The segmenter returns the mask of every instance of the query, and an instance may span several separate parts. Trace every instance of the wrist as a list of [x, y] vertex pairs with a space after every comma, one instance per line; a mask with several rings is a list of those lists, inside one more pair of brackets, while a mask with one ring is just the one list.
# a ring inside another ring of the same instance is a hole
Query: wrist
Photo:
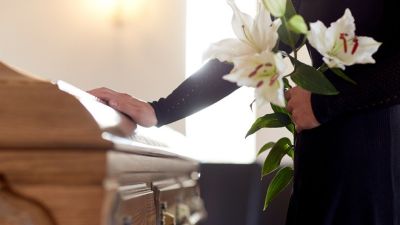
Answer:
[[149, 127], [152, 126], [158, 126], [158, 122], [156, 110], [153, 104], [151, 103], [153, 102], [143, 102], [145, 103], [148, 110], [146, 111], [148, 111], [149, 123]]
[[146, 109], [143, 113], [145, 114], [142, 117], [142, 118], [146, 118], [145, 123], [144, 121], [143, 126], [148, 127], [156, 126], [158, 122], [155, 111], [153, 107], [150, 103], [146, 102], [144, 102], [142, 103], [146, 106], [143, 107]]

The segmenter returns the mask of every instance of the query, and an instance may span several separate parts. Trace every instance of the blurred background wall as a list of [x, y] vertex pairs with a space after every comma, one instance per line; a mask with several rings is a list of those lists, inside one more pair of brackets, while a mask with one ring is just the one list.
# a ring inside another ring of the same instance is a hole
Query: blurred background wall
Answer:
[[[196, 67], [202, 64], [197, 59], [187, 58], [187, 49], [195, 49], [193, 54], [201, 57], [200, 53], [205, 47], [198, 42], [207, 32], [209, 40], [218, 41], [221, 37], [211, 35], [230, 30], [230, 22], [231, 10], [223, 0], [0, 0], [0, 60], [30, 74], [34, 74], [49, 80], [63, 80], [85, 90], [104, 86], [133, 95], [147, 101], [154, 100], [167, 95], [196, 68], [186, 68], [188, 61], [197, 61], [191, 66]], [[215, 224], [283, 224], [290, 188], [267, 214], [261, 214], [262, 202], [268, 178], [259, 183], [260, 164], [235, 165], [230, 163], [254, 162], [256, 150], [268, 141], [273, 141], [287, 133], [283, 130], [270, 129], [261, 131], [255, 139], [248, 139], [249, 144], [243, 147], [244, 135], [254, 118], [248, 107], [252, 98], [245, 89], [240, 105], [236, 93], [227, 100], [213, 107], [216, 111], [206, 112], [192, 118], [191, 124], [197, 123], [203, 125], [202, 131], [195, 127], [190, 129], [197, 135], [198, 141], [207, 143], [204, 148], [194, 151], [193, 157], [221, 164], [203, 164], [203, 173], [202, 186], [208, 207], [212, 209], [209, 220]], [[187, 130], [183, 119], [170, 126], [183, 133]], [[215, 128], [208, 118], [220, 115]], [[242, 5], [253, 9], [248, 0], [236, 0]], [[214, 129], [213, 138], [204, 136], [210, 129]], [[188, 19], [187, 12], [198, 15], [197, 19]], [[239, 126], [238, 122], [243, 121], [244, 110], [247, 114], [245, 123]], [[189, 27], [190, 34], [186, 34], [188, 21], [192, 23]], [[261, 110], [257, 113], [261, 115], [267, 111]], [[203, 153], [202, 157], [195, 157], [199, 153]], [[240, 132], [235, 134], [227, 133], [233, 131]], [[201, 5], [200, 1], [208, 5]], [[222, 127], [227, 130], [218, 130]]]
[[[104, 86], [133, 95], [147, 101], [151, 101], [167, 95], [190, 74], [201, 66], [201, 53], [208, 46], [208, 42], [214, 42], [233, 34], [230, 27], [231, 10], [223, 0], [197, 0], [28, 0], [0, 0], [0, 60], [30, 74], [34, 74], [49, 80], [63, 80], [85, 90]], [[250, 162], [255, 159], [254, 152], [266, 142], [286, 134], [284, 130], [264, 130], [257, 134], [257, 140], [249, 138], [243, 146], [245, 132], [254, 119], [248, 107], [253, 98], [248, 90], [239, 90], [244, 92], [240, 100], [235, 96], [216, 106], [214, 111], [203, 112], [193, 118], [191, 124], [202, 125], [205, 131], [191, 127], [190, 132], [197, 136], [198, 141], [202, 141], [202, 136], [209, 131], [213, 122], [206, 123], [212, 117], [219, 116], [214, 132], [205, 140], [212, 140], [214, 146], [221, 136], [215, 134], [238, 131], [236, 134], [230, 133], [228, 139], [220, 141], [225, 143], [236, 141], [229, 146], [231, 153], [236, 145], [242, 149], [242, 153], [238, 150], [233, 154], [248, 153], [227, 161]], [[247, 12], [254, 11], [256, 1], [236, 0], [239, 6]], [[186, 131], [184, 120], [172, 124], [171, 126], [182, 133]], [[221, 153], [215, 161], [221, 161], [226, 153]], [[237, 129], [229, 129], [234, 119]], [[259, 110], [258, 115], [264, 114], [266, 110]], [[188, 20], [190, 26], [185, 26]], [[226, 131], [220, 130], [222, 126]]]
[[[0, 0], [0, 60], [23, 70], [51, 80], [56, 79], [61, 79], [71, 83], [85, 90], [104, 86], [135, 95], [140, 98], [150, 101], [166, 95], [185, 78], [185, 0], [31, 0]], [[172, 125], [180, 131], [184, 131], [183, 121]]]

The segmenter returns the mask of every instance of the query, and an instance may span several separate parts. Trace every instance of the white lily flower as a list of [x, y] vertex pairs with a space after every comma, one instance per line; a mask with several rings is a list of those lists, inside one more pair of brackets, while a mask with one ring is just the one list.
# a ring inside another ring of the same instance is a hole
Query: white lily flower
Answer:
[[216, 58], [222, 61], [232, 62], [235, 57], [262, 52], [266, 50], [272, 50], [278, 42], [278, 35], [277, 31], [281, 23], [280, 19], [273, 21], [271, 19], [270, 13], [266, 10], [260, 2], [258, 2], [256, 15], [254, 19], [248, 14], [241, 12], [233, 0], [227, 0], [227, 3], [232, 7], [233, 13], [232, 24], [233, 30], [238, 39], [225, 39], [216, 43], [212, 44], [202, 57], [205, 59], [212, 58]]
[[328, 28], [320, 21], [310, 24], [310, 31], [308, 35], [308, 39], [310, 43], [323, 57], [324, 62], [331, 68], [338, 67], [344, 70], [346, 66], [357, 64], [376, 63], [372, 56], [378, 49], [381, 44], [370, 37], [356, 36], [355, 33], [355, 26], [354, 19], [349, 9], [346, 9], [343, 17], [335, 22]]
[[256, 99], [257, 106], [261, 106], [268, 102], [270, 102], [276, 105], [284, 107], [285, 105], [284, 90], [284, 84], [282, 80], [285, 69], [285, 65], [282, 54], [269, 51], [265, 51], [259, 54], [247, 55], [233, 59], [234, 67], [230, 74], [224, 76], [224, 79], [232, 82], [236, 82], [239, 86], [255, 87]]

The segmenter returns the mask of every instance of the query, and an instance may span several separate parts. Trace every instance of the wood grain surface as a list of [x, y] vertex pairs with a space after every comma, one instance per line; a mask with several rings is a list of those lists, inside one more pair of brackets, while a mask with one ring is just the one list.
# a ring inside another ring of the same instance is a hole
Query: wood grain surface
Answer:
[[107, 176], [107, 162], [105, 150], [71, 149], [65, 149], [61, 151], [60, 149], [45, 149], [11, 150], [0, 149], [0, 174], [3, 173], [12, 184], [44, 184], [71, 185], [94, 184], [101, 185], [103, 181]]
[[0, 148], [33, 148], [37, 147], [48, 148], [62, 147], [63, 148], [110, 148], [113, 144], [101, 138], [101, 131], [92, 117], [79, 102], [76, 98], [61, 91], [53, 84], [25, 76], [10, 69], [3, 64], [0, 64], [0, 128]]
[[52, 185], [44, 184], [42, 185], [28, 184], [26, 185], [13, 185], [12, 188], [17, 192], [29, 198], [39, 202], [49, 211], [56, 222], [57, 225], [101, 225], [101, 216], [103, 204], [104, 190], [103, 185]]
[[[160, 220], [160, 204], [166, 201], [171, 207], [167, 210], [173, 212], [177, 203], [197, 194], [196, 184], [187, 186], [179, 182], [179, 177], [189, 178], [191, 173], [199, 170], [197, 162], [147, 147], [139, 149], [135, 145], [123, 146], [116, 141], [103, 139], [104, 130], [83, 105], [83, 101], [58, 89], [57, 85], [44, 80], [28, 76], [0, 62], [0, 178], [5, 177], [4, 185], [0, 184], [0, 201], [9, 201], [22, 209], [30, 204], [38, 207], [32, 207], [32, 215], [36, 215], [40, 225], [105, 225], [105, 215], [112, 214], [110, 219], [119, 224], [154, 225]], [[111, 179], [116, 185], [111, 189], [104, 187]], [[123, 124], [118, 123], [110, 127], [119, 130]], [[10, 223], [0, 218], [0, 225]], [[155, 181], [170, 180], [153, 185]], [[105, 214], [103, 209], [111, 209]]]

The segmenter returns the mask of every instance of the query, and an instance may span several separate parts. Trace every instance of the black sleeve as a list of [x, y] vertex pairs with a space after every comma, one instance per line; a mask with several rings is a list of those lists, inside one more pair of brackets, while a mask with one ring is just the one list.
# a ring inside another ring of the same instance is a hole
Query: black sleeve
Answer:
[[[398, 53], [390, 54], [385, 51], [381, 53], [386, 56], [377, 58], [377, 64], [367, 65], [359, 65], [351, 67], [344, 72], [357, 82], [357, 85], [342, 82], [339, 86], [340, 95], [327, 96], [312, 94], [311, 100], [314, 113], [317, 119], [320, 123], [324, 123], [335, 117], [345, 113], [349, 113], [376, 108], [388, 107], [396, 104], [400, 104], [400, 54]], [[339, 79], [332, 74], [329, 73], [331, 80]]]
[[155, 111], [158, 122], [157, 127], [171, 123], [188, 116], [220, 100], [231, 93], [239, 87], [236, 84], [222, 79], [222, 76], [226, 75], [232, 70], [233, 66], [232, 64], [221, 62], [215, 59], [205, 64], [201, 69], [187, 79], [181, 84], [169, 95], [165, 98], [161, 98], [157, 101], [150, 102]]

